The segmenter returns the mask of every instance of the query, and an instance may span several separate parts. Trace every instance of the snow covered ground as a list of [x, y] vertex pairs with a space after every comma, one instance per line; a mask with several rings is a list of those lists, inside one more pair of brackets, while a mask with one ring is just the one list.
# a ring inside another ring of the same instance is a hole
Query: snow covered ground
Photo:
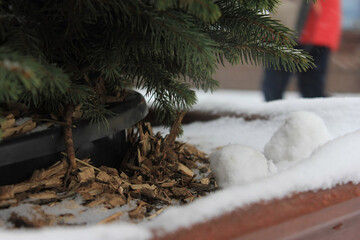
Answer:
[[[217, 162], [221, 156], [231, 156], [234, 162], [230, 164], [231, 168], [227, 168], [227, 163], [222, 160], [220, 164], [224, 164], [224, 170], [219, 170], [217, 174], [230, 176], [224, 180], [224, 188], [190, 204], [185, 206], [170, 207], [154, 219], [137, 224], [118, 222], [111, 225], [92, 225], [80, 227], [54, 228], [38, 230], [0, 230], [0, 239], [13, 240], [77, 239], [84, 238], [88, 240], [97, 239], [111, 240], [126, 239], [149, 239], [152, 235], [151, 229], [161, 229], [165, 232], [174, 230], [194, 224], [257, 201], [284, 197], [294, 192], [311, 191], [330, 188], [338, 184], [346, 183], [350, 181], [356, 183], [360, 182], [360, 129], [360, 95], [350, 95], [321, 99], [298, 99], [295, 94], [288, 95], [287, 100], [264, 103], [259, 92], [249, 92], [220, 90], [213, 94], [198, 92], [199, 101], [194, 110], [217, 112], [232, 112], [242, 114], [254, 114], [265, 116], [267, 120], [246, 121], [242, 118], [226, 117], [207, 122], [196, 122], [184, 126], [184, 135], [179, 139], [195, 145], [200, 149], [210, 154], [216, 151], [225, 151], [225, 155], [213, 155]], [[256, 160], [263, 161], [259, 166], [267, 166], [265, 170], [255, 176], [251, 176], [253, 165], [248, 163]], [[237, 172], [250, 175], [250, 180], [243, 181], [239, 180], [229, 181], [231, 175]], [[310, 153], [301, 156], [292, 146], [299, 146]], [[267, 152], [284, 150], [286, 145], [288, 153], [273, 155]], [[244, 157], [238, 159], [238, 155], [245, 156], [247, 168], [237, 161], [244, 161]], [[320, 134], [325, 137], [318, 141], [317, 146], [313, 140]], [[264, 149], [267, 144], [271, 146], [263, 156]], [[290, 116], [294, 117], [293, 113], [300, 111], [300, 116], [295, 114], [295, 122]], [[280, 131], [279, 136], [272, 139], [276, 131]], [[290, 154], [295, 154], [296, 158], [292, 159], [283, 156], [294, 156]], [[282, 156], [275, 160], [273, 156]], [[303, 120], [309, 125], [302, 124]], [[217, 150], [224, 146], [223, 150]]]

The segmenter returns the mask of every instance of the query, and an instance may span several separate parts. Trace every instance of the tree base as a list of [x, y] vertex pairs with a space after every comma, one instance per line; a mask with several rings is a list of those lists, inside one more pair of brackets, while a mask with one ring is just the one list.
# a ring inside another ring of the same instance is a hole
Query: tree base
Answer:
[[[118, 207], [136, 201], [137, 207], [127, 212], [131, 221], [138, 221], [156, 216], [165, 208], [170, 205], [180, 205], [188, 203], [217, 189], [215, 180], [209, 168], [208, 158], [194, 147], [177, 141], [170, 149], [160, 134], [153, 135], [150, 124], [138, 125], [137, 133], [133, 128], [128, 137], [133, 148], [129, 148], [128, 160], [133, 159], [133, 164], [124, 164], [119, 172], [114, 168], [102, 166], [98, 168], [91, 165], [89, 159], [80, 160], [76, 159], [78, 168], [67, 176], [69, 164], [66, 160], [58, 162], [46, 170], [38, 170], [34, 172], [30, 180], [14, 185], [0, 187], [0, 207], [7, 208], [27, 202], [31, 199], [32, 204], [46, 204], [50, 205], [74, 195], [80, 195], [84, 201], [82, 205], [86, 207], [94, 207], [100, 205], [110, 208]], [[17, 227], [34, 227], [53, 226], [65, 223], [63, 216], [50, 215], [43, 212], [42, 217], [29, 218], [25, 216], [11, 215], [10, 221]], [[108, 223], [119, 218], [121, 214], [111, 218], [103, 219], [101, 223]], [[199, 176], [195, 175], [194, 171], [199, 172]], [[65, 184], [64, 180], [68, 180], [68, 184]], [[166, 153], [162, 152], [165, 148]]]

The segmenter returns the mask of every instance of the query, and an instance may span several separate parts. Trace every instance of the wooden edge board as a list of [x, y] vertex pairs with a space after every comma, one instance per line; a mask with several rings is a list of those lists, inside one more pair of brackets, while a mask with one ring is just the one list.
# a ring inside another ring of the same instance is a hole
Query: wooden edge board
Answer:
[[190, 228], [181, 228], [173, 232], [165, 234], [158, 234], [155, 228], [153, 240], [167, 239], [165, 240], [208, 239], [219, 239], [223, 240], [230, 239], [246, 240], [251, 239], [330, 239], [336, 239], [335, 235], [346, 230], [347, 238], [340, 239], [359, 239], [357, 238], [352, 238], [350, 234], [358, 233], [353, 236], [355, 237], [360, 235], [360, 197], [360, 184], [349, 184], [340, 185], [330, 189], [300, 193], [294, 195], [290, 197], [252, 204], [225, 214], [202, 223], [195, 224]]

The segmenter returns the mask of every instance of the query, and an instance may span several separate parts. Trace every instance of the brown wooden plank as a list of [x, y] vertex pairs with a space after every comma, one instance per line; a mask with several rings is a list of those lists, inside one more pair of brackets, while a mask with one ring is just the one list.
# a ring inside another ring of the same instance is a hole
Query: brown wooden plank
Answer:
[[358, 197], [348, 201], [299, 217], [274, 226], [251, 233], [241, 237], [235, 238], [238, 240], [271, 240], [275, 239], [280, 240], [308, 240], [312, 239], [321, 240], [338, 239], [355, 240], [359, 240], [360, 222], [360, 197]]
[[[271, 234], [280, 234], [283, 230], [284, 239], [313, 239], [330, 239], [338, 236], [335, 234], [345, 235], [348, 237], [339, 239], [349, 239], [356, 233], [360, 234], [358, 209], [360, 209], [360, 184], [355, 185], [350, 183], [335, 187], [331, 189], [314, 192], [308, 192], [297, 194], [287, 198], [274, 200], [268, 202], [256, 203], [246, 207], [240, 208], [203, 223], [195, 224], [190, 228], [187, 229], [183, 228], [171, 233], [160, 236], [156, 236], [152, 239], [165, 239], [170, 240], [179, 239], [183, 240], [188, 239], [206, 240], [211, 239], [241, 239], [247, 237], [250, 239], [283, 239], [278, 236], [271, 237]], [[310, 222], [308, 226], [304, 222], [312, 220], [318, 223]], [[252, 236], [256, 236], [256, 238], [249, 238]], [[314, 227], [309, 229], [309, 225]], [[337, 233], [337, 230], [342, 233]]]

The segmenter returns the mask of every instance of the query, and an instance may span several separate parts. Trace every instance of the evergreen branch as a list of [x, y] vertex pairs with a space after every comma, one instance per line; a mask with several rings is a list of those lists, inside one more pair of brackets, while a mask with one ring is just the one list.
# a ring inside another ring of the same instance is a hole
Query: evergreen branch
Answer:
[[261, 0], [263, 1], [255, 0], [219, 0], [214, 2], [217, 4], [226, 4], [233, 5], [235, 4], [243, 8], [250, 9], [251, 9], [264, 12], [265, 11], [273, 11], [277, 7], [280, 2], [280, 0]]
[[222, 4], [221, 8], [223, 12], [223, 16], [215, 26], [215, 29], [226, 34], [225, 40], [227, 36], [238, 36], [240, 40], [247, 41], [251, 40], [254, 41], [266, 41], [278, 44], [289, 46], [293, 46], [295, 43], [294, 38], [295, 40], [294, 32], [290, 29], [283, 25], [280, 21], [271, 19], [268, 15], [259, 14], [257, 11], [248, 9], [241, 8], [233, 6], [223, 6]]
[[298, 71], [306, 71], [306, 69], [314, 67], [314, 64], [310, 60], [310, 56], [305, 52], [301, 50], [291, 48], [281, 47], [276, 46], [267, 44], [246, 44], [240, 45], [232, 44], [234, 45], [229, 45], [227, 49], [224, 49], [225, 54], [224, 55], [227, 60], [231, 63], [235, 64], [240, 62], [243, 63], [258, 65], [262, 65], [266, 67], [274, 67], [274, 69], [282, 69], [293, 72]]
[[187, 110], [195, 104], [196, 100], [196, 96], [194, 91], [189, 88], [189, 85], [182, 83], [175, 79], [173, 74], [169, 73], [166, 69], [162, 69], [160, 65], [148, 65], [138, 68], [138, 71], [141, 72], [141, 76], [136, 80], [136, 84], [138, 88], [145, 88], [147, 91], [147, 95], [151, 95], [154, 99], [153, 106], [157, 115], [157, 119], [162, 122], [166, 126], [170, 127], [176, 117], [177, 110]]
[[32, 96], [36, 96], [39, 92], [43, 91], [48, 94], [64, 93], [69, 82], [68, 78], [60, 69], [48, 64], [42, 64], [31, 57], [22, 55], [15, 52], [8, 48], [2, 47], [0, 49], [0, 76], [1, 74], [0, 83], [1, 86], [0, 91], [0, 101], [18, 100], [24, 92], [29, 92]]
[[221, 12], [217, 4], [210, 0], [159, 0], [154, 2], [155, 8], [161, 11], [172, 9], [180, 9], [193, 16], [200, 19], [205, 22], [213, 23], [218, 20], [221, 15]]
[[217, 50], [217, 44], [201, 29], [194, 24], [192, 18], [179, 12], [169, 11], [160, 16], [149, 15], [149, 28], [151, 31], [151, 42], [150, 49], [155, 49], [156, 56], [166, 56], [165, 61], [173, 60], [186, 72], [192, 72], [196, 75], [199, 68], [193, 66], [204, 65], [210, 72], [214, 73], [216, 68], [215, 59], [215, 53]]
[[223, 16], [209, 31], [213, 39], [219, 43], [222, 53], [218, 54], [218, 62], [223, 63], [223, 56], [232, 64], [247, 63], [258, 65], [262, 64], [267, 67], [273, 66], [277, 69], [283, 64], [285, 70], [292, 71], [303, 71], [314, 66], [311, 61], [310, 57], [304, 52], [300, 50], [294, 49], [295, 42], [293, 32], [278, 21], [272, 19], [267, 15], [260, 14], [253, 10], [245, 9], [232, 5], [227, 5], [222, 3], [221, 8], [223, 11]]
[[98, 102], [88, 102], [84, 102], [84, 103], [81, 108], [83, 112], [83, 119], [87, 119], [90, 120], [90, 124], [97, 124], [100, 128], [100, 124], [104, 124], [102, 125], [106, 128], [108, 128], [108, 122], [107, 118], [115, 115], [113, 112], [106, 108], [107, 106]]

